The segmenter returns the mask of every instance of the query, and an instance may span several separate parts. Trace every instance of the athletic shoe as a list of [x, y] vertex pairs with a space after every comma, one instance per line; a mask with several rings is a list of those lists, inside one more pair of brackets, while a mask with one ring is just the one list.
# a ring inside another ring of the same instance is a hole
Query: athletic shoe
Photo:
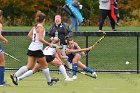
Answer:
[[92, 77], [96, 79], [97, 77], [97, 76], [96, 72], [93, 72], [92, 75]]
[[65, 79], [65, 81], [73, 81], [73, 79], [68, 77], [68, 78]]
[[48, 85], [51, 86], [57, 83], [59, 80], [58, 78], [54, 79], [51, 79], [51, 82], [47, 82]]
[[75, 75], [71, 78], [74, 80], [78, 79], [77, 78], [77, 76]]
[[6, 82], [2, 83], [4, 84], [0, 84], [0, 87], [7, 87], [12, 86], [10, 84], [6, 84]]
[[12, 82], [16, 85], [18, 85], [18, 81], [17, 77], [13, 74], [10, 75], [10, 76], [12, 80]]
[[102, 32], [102, 30], [97, 31], [100, 32]]
[[71, 70], [70, 69], [69, 74], [73, 75], [73, 71]]
[[116, 29], [112, 29], [112, 31], [118, 31]]

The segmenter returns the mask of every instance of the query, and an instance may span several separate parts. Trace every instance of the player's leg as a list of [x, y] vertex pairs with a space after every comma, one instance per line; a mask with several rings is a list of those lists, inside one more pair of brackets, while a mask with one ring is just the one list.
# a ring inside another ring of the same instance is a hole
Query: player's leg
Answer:
[[28, 61], [26, 66], [22, 66], [15, 74], [11, 74], [10, 76], [12, 80], [12, 82], [16, 85], [18, 85], [18, 78], [16, 77], [20, 77], [19, 76], [27, 71], [28, 71], [28, 69], [32, 68], [32, 67], [36, 60], [36, 58], [32, 56], [28, 56]]
[[66, 70], [63, 64], [56, 58], [51, 62], [50, 63], [51, 65], [59, 67], [59, 71], [61, 72], [64, 77], [66, 81], [72, 81], [71, 77], [70, 79], [66, 72]]
[[29, 70], [19, 77], [18, 78], [19, 82], [20, 81], [36, 73], [37, 71], [38, 73], [38, 71], [41, 67], [42, 66], [38, 63], [37, 62], [32, 70]]
[[51, 78], [49, 70], [48, 65], [46, 61], [46, 58], [44, 57], [40, 58], [37, 59], [37, 60], [43, 69], [43, 73], [44, 73], [46, 78], [48, 81], [48, 85], [51, 86], [58, 81], [59, 81], [58, 77], [57, 79], [53, 79]]
[[77, 79], [76, 72], [77, 74], [78, 66], [78, 62], [80, 59], [80, 55], [79, 54], [75, 54], [75, 55], [72, 62], [73, 64], [72, 65], [73, 73], [73, 77], [71, 78], [76, 79]]
[[92, 74], [93, 78], [96, 78], [97, 76], [96, 72], [92, 69], [86, 66], [80, 61], [78, 61], [78, 66], [83, 69], [83, 70]]
[[5, 58], [3, 53], [2, 52], [1, 50], [0, 52], [0, 86], [10, 86], [10, 85], [5, 83], [4, 81], [4, 77], [5, 67]]
[[[66, 56], [66, 51], [65, 51], [67, 46], [65, 45], [63, 45], [63, 49], [61, 49], [61, 52], [63, 56]], [[66, 59], [63, 59], [66, 61], [69, 68], [72, 69], [72, 62], [68, 62], [70, 61]], [[71, 74], [71, 71], [68, 72]]]

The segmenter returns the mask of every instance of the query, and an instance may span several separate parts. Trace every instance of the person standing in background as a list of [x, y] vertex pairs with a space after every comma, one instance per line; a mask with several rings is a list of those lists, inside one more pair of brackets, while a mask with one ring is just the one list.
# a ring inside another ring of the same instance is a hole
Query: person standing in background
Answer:
[[112, 27], [112, 31], [116, 31], [115, 26], [115, 22], [111, 15], [111, 0], [99, 0], [99, 7], [101, 15], [101, 19], [99, 23], [99, 31], [103, 31], [102, 30], [104, 23], [105, 20], [107, 16], [109, 17], [111, 26]]
[[[73, 15], [71, 15], [70, 18], [71, 23], [70, 24], [70, 29], [71, 29], [75, 28], [75, 32], [78, 32], [79, 22], [77, 18]], [[72, 3], [72, 5], [78, 9], [78, 10], [83, 8], [82, 7], [82, 6], [78, 0], [73, 0]]]
[[[53, 37], [58, 37], [60, 40], [60, 45], [64, 47], [61, 49], [61, 51], [62, 55], [65, 56], [66, 56], [65, 49], [66, 51], [67, 42], [66, 44], [65, 38], [70, 37], [72, 37], [73, 33], [69, 27], [66, 23], [62, 22], [61, 16], [60, 15], [56, 15], [55, 18], [55, 20], [53, 21], [55, 21], [53, 25], [52, 25], [48, 31], [48, 34], [50, 38]], [[70, 62], [67, 62], [70, 68], [72, 68], [72, 65], [70, 64], [68, 63]]]
[[[0, 86], [10, 86], [10, 85], [5, 83], [4, 79], [5, 65], [5, 59], [2, 46], [2, 43], [0, 41]], [[8, 40], [4, 37], [2, 35], [2, 30], [3, 26], [2, 26], [1, 22], [0, 23], [0, 39], [3, 43], [3, 44], [7, 44], [8, 42]], [[3, 16], [3, 12], [4, 11], [0, 10], [0, 20], [0, 22], [2, 18]]]

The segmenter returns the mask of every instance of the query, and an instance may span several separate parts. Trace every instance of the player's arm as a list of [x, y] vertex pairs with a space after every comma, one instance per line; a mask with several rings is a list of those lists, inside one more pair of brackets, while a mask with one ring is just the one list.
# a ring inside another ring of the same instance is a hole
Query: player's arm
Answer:
[[[78, 49], [82, 49], [81, 48], [75, 41], [74, 44]], [[84, 55], [85, 55], [85, 51], [82, 51], [81, 54]]]
[[32, 39], [33, 33], [33, 29], [36, 27], [34, 27], [29, 31], [28, 36], [28, 37]]
[[83, 52], [88, 51], [92, 49], [92, 47], [88, 47], [90, 48], [77, 49], [78, 50], [70, 49], [66, 49], [66, 54], [76, 53], [79, 52]]
[[0, 40], [4, 43], [2, 44], [7, 44], [8, 42], [8, 40], [4, 37], [3, 36], [1, 33], [2, 29], [2, 24], [0, 24]]
[[63, 59], [67, 59], [68, 57], [67, 56], [63, 56], [59, 48], [56, 48], [57, 53], [59, 57], [59, 58]]
[[37, 31], [39, 35], [39, 41], [51, 47], [52, 46], [49, 42], [45, 41], [43, 37], [44, 29], [43, 27], [39, 27], [38, 26]]
[[54, 55], [56, 59], [57, 58], [63, 65], [64, 63], [63, 62], [57, 53]]

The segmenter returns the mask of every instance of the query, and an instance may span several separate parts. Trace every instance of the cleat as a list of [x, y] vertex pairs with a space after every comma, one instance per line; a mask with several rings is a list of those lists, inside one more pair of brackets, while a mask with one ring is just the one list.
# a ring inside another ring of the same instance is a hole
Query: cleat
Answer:
[[18, 85], [18, 81], [17, 77], [13, 74], [9, 76], [11, 77], [13, 83], [16, 85]]
[[51, 82], [47, 82], [48, 85], [51, 86], [55, 84], [60, 80], [58, 78], [54, 79], [56, 78], [52, 79], [51, 78]]
[[92, 75], [92, 77], [96, 79], [97, 77], [97, 76], [96, 72], [93, 72]]
[[50, 86], [54, 85], [53, 84], [52, 80], [51, 82], [47, 82], [48, 85]]
[[73, 75], [73, 71], [71, 70], [70, 69], [69, 74]]
[[71, 78], [74, 80], [78, 79], [77, 78], [77, 76], [75, 75]]
[[65, 79], [65, 81], [73, 81], [73, 79], [68, 77], [68, 78]]

